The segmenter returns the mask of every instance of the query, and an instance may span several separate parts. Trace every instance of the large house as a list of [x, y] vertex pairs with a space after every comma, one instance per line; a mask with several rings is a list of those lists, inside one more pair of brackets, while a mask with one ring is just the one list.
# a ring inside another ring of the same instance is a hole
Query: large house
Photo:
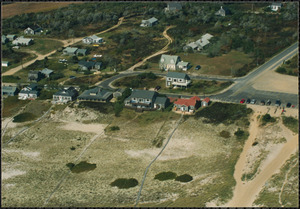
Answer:
[[159, 62], [159, 68], [162, 70], [167, 70], [165, 71], [172, 70], [180, 70], [180, 69], [185, 71], [189, 68], [189, 64], [190, 63], [181, 61], [180, 57], [175, 55], [165, 55], [163, 54]]
[[17, 94], [17, 89], [18, 91], [17, 87], [13, 86], [2, 86], [2, 96], [6, 95], [11, 96], [13, 96]]
[[86, 61], [82, 60], [78, 62], [79, 68], [80, 70], [84, 70], [84, 71], [86, 70], [97, 71], [101, 69], [101, 67], [102, 63], [100, 62]]
[[84, 56], [88, 54], [88, 50], [86, 49], [79, 49], [76, 51], [76, 55], [80, 56]]
[[204, 47], [210, 43], [209, 41], [213, 36], [211, 34], [207, 33], [204, 35], [203, 35], [200, 39], [195, 42], [192, 42], [183, 47], [183, 50], [186, 51], [190, 48], [194, 50], [198, 50], [199, 51], [203, 49]]
[[47, 78], [49, 78], [52, 73], [53, 75], [53, 70], [47, 69], [49, 68], [45, 68], [40, 72]]
[[180, 3], [174, 2], [169, 2], [171, 3], [167, 3], [167, 7], [165, 8], [165, 12], [174, 12], [182, 9], [182, 5]]
[[222, 5], [219, 11], [218, 9], [218, 11], [214, 14], [218, 16], [223, 16], [223, 17], [231, 13], [230, 12], [227, 8], [224, 7], [224, 9]]
[[96, 43], [94, 44], [102, 43], [103, 41], [103, 39], [95, 35], [94, 35], [87, 37], [83, 38], [83, 43], [87, 44], [91, 44]]
[[54, 104], [59, 103], [65, 103], [75, 100], [78, 95], [78, 91], [73, 87], [68, 87], [70, 88], [64, 89], [54, 94], [53, 95], [53, 101], [52, 101]]
[[33, 39], [29, 38], [25, 38], [22, 36], [18, 38], [17, 38], [14, 40], [12, 42], [13, 45], [29, 45], [33, 43]]
[[41, 27], [40, 27], [36, 25], [29, 27], [24, 30], [24, 34], [29, 35], [34, 35], [38, 34], [38, 35], [42, 32], [43, 32]]
[[175, 72], [168, 72], [166, 76], [166, 87], [172, 87], [170, 86], [179, 87], [183, 87], [187, 88], [190, 83], [191, 83], [191, 79], [190, 78], [187, 74], [183, 73]]
[[72, 56], [76, 55], [76, 53], [78, 49], [79, 48], [71, 47], [65, 47], [67, 48], [63, 49], [63, 54], [66, 55], [74, 55]]
[[127, 98], [124, 100], [125, 106], [125, 107], [140, 110], [147, 110], [162, 109], [167, 107], [168, 103], [168, 98], [162, 97], [158, 97], [158, 93], [154, 91], [140, 90], [133, 90], [131, 95]]
[[95, 87], [95, 88], [87, 90], [84, 91], [78, 98], [79, 101], [85, 101], [102, 102], [109, 102], [113, 97], [113, 92], [102, 89], [99, 87]]
[[281, 9], [282, 5], [282, 3], [278, 2], [274, 2], [270, 5], [270, 9], [273, 11], [277, 11]]
[[37, 84], [30, 84], [29, 86], [25, 87], [19, 92], [18, 97], [19, 100], [25, 100], [29, 99], [30, 100], [34, 100], [39, 96], [39, 92], [37, 88]]
[[39, 71], [29, 71], [28, 76], [28, 81], [31, 82], [37, 82], [43, 78], [43, 76], [41, 72]]
[[177, 111], [193, 113], [200, 105], [200, 98], [196, 96], [194, 96], [188, 99], [179, 99], [174, 102], [174, 110]]
[[151, 27], [156, 24], [158, 23], [158, 19], [157, 19], [154, 17], [151, 18], [147, 20], [142, 20], [142, 22], [140, 26], [143, 27]]

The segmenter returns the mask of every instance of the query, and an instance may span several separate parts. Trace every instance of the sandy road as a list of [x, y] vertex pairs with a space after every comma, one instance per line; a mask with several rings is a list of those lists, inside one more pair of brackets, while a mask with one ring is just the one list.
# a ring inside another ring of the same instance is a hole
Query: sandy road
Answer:
[[[32, 64], [37, 60], [41, 60], [51, 55], [57, 51], [58, 50], [54, 50], [48, 53], [49, 54], [42, 55], [35, 52], [34, 54], [38, 55], [36, 56], [38, 57], [34, 59], [17, 67], [11, 69], [4, 73], [2, 73], [2, 76], [8, 75], [12, 75], [24, 68]], [[81, 37], [79, 38], [63, 40], [53, 39], [59, 41], [63, 43], [63, 47], [69, 46], [72, 41], [72, 44], [76, 43], [82, 40], [85, 37]], [[112, 27], [101, 32], [96, 34], [102, 34], [109, 31], [114, 29], [120, 26], [122, 23], [124, 19], [124, 17], [121, 17], [116, 25], [112, 26]]]
[[288, 140], [277, 154], [263, 167], [261, 172], [250, 182], [242, 182], [241, 179], [243, 172], [244, 165], [246, 164], [246, 158], [247, 152], [251, 147], [254, 141], [258, 131], [258, 126], [257, 115], [259, 114], [255, 113], [252, 118], [254, 120], [251, 124], [249, 129], [250, 135], [248, 139], [245, 144], [244, 148], [236, 165], [235, 170], [234, 177], [237, 183], [233, 194], [233, 198], [224, 206], [227, 207], [251, 207], [257, 196], [267, 181], [273, 174], [277, 173], [280, 169], [293, 153], [295, 153], [298, 147], [298, 135], [294, 136]]

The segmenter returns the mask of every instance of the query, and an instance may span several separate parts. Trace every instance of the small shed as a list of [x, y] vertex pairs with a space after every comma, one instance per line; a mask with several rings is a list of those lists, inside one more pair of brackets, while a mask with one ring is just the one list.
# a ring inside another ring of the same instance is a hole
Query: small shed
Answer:
[[53, 72], [54, 71], [47, 68], [44, 69], [40, 72], [45, 75], [46, 78], [50, 78], [49, 77]]
[[201, 104], [203, 107], [204, 107], [208, 106], [210, 102], [210, 98], [208, 97], [207, 97], [204, 99], [203, 100]]
[[10, 64], [10, 62], [8, 61], [1, 61], [1, 66], [4, 67], [8, 67]]

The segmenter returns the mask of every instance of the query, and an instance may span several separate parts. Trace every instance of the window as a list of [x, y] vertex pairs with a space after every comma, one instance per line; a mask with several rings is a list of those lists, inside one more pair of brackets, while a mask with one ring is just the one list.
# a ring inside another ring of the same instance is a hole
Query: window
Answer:
[[167, 80], [170, 81], [173, 79], [170, 77], [168, 77]]

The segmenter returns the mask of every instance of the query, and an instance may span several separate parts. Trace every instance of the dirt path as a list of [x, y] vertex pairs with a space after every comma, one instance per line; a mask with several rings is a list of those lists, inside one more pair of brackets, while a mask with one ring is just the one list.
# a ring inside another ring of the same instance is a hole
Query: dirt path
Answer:
[[[24, 68], [32, 64], [37, 60], [41, 60], [51, 55], [57, 51], [55, 50], [52, 51], [47, 54], [43, 55], [42, 55], [35, 52], [32, 52], [37, 55], [37, 58], [34, 59], [17, 67], [11, 69], [4, 73], [2, 73], [2, 76], [8, 75], [12, 75]], [[59, 41], [63, 43], [63, 47], [70, 46], [72, 41], [72, 44], [76, 43], [82, 40], [85, 37], [81, 37], [79, 38], [63, 40], [53, 39]], [[102, 34], [118, 27], [121, 25], [124, 19], [124, 17], [120, 17], [122, 18], [119, 18], [119, 22], [115, 25], [110, 28], [99, 33], [96, 34]]]
[[264, 167], [260, 173], [251, 181], [247, 182], [242, 182], [241, 179], [243, 173], [243, 169], [246, 163], [247, 157], [246, 159], [247, 152], [251, 147], [253, 143], [258, 132], [258, 125], [257, 117], [258, 113], [255, 113], [252, 118], [253, 121], [251, 123], [249, 133], [250, 131], [250, 136], [246, 142], [244, 148], [236, 165], [235, 170], [234, 177], [237, 183], [233, 194], [233, 198], [224, 206], [227, 207], [251, 207], [257, 196], [267, 181], [274, 173], [278, 172], [285, 162], [289, 159], [290, 155], [297, 151], [298, 145], [298, 134], [289, 139], [275, 155], [268, 162]]

